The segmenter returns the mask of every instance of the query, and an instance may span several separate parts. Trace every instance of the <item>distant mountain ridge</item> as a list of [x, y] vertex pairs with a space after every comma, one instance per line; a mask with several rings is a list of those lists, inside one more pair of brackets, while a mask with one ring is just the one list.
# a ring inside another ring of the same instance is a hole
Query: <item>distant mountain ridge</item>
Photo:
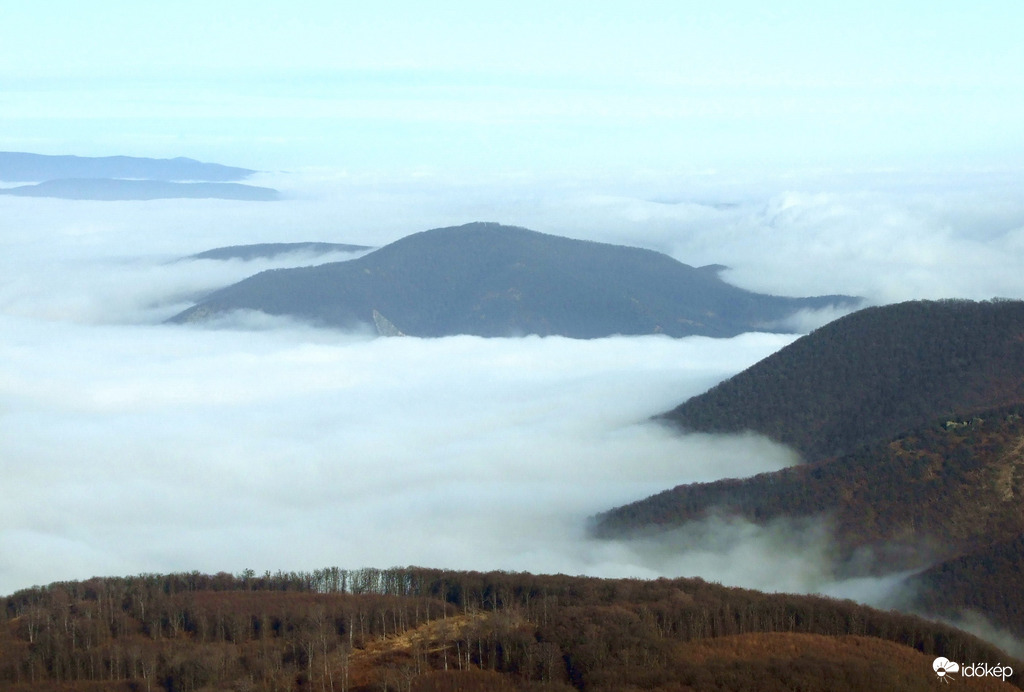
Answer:
[[294, 253], [325, 254], [343, 252], [358, 252], [373, 249], [369, 246], [336, 243], [316, 242], [292, 242], [290, 243], [263, 243], [228, 246], [210, 249], [190, 256], [184, 259], [230, 260], [234, 259], [247, 260], [272, 258], [282, 255]]
[[279, 193], [276, 189], [233, 183], [207, 182], [172, 182], [156, 180], [129, 180], [93, 178], [55, 179], [36, 184], [9, 188], [0, 188], [0, 194], [27, 197], [44, 197], [74, 200], [117, 201], [169, 199], [219, 199], [253, 201], [272, 201], [279, 198]]
[[206, 163], [187, 158], [160, 159], [124, 156], [86, 157], [70, 155], [45, 155], [21, 152], [0, 152], [0, 181], [17, 182], [40, 182], [57, 179], [77, 179], [90, 178], [180, 181], [229, 182], [243, 180], [254, 174], [254, 170], [211, 163]]
[[105, 201], [146, 200], [191, 198], [196, 199], [219, 199], [253, 201], [274, 201], [280, 196], [277, 190], [237, 183], [255, 174], [255, 170], [197, 161], [189, 158], [159, 159], [126, 156], [86, 157], [67, 155], [52, 156], [20, 152], [0, 152], [0, 181], [30, 183], [16, 187], [0, 188], [0, 194], [13, 196]]
[[267, 271], [211, 294], [171, 320], [175, 322], [199, 321], [234, 310], [246, 309], [309, 320], [327, 326], [347, 327], [375, 323], [374, 310], [404, 334], [429, 337], [464, 334], [494, 337], [530, 334], [593, 338], [619, 334], [647, 334], [729, 336], [752, 330], [771, 331], [798, 310], [854, 306], [859, 300], [848, 296], [789, 298], [756, 294], [727, 284], [718, 277], [718, 267], [694, 268], [654, 251], [566, 238], [493, 223], [474, 223], [413, 234], [355, 260], [300, 268]]

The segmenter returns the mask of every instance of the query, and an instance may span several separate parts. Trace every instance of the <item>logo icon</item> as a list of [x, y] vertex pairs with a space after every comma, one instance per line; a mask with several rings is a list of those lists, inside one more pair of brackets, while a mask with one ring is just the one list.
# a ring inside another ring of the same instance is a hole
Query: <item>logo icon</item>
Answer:
[[951, 678], [951, 674], [960, 672], [960, 668], [959, 664], [944, 657], [937, 657], [933, 663], [933, 669], [940, 680], [947, 684]]

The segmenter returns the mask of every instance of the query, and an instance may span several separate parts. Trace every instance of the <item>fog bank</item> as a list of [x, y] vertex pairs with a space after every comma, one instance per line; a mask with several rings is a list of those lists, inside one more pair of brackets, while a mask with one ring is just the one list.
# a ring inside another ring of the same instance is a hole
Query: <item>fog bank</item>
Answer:
[[262, 332], [154, 327], [55, 325], [5, 317], [0, 355], [0, 435], [5, 441], [0, 467], [11, 499], [0, 529], [0, 592], [57, 579], [147, 571], [312, 568], [323, 564], [360, 565], [420, 564], [473, 569], [497, 568], [578, 573], [661, 573], [656, 565], [607, 566], [606, 548], [582, 539], [587, 516], [676, 484], [777, 469], [796, 461], [789, 451], [756, 437], [682, 437], [646, 419], [723, 377], [740, 363], [752, 363], [793, 338], [775, 335], [748, 335], [725, 341], [647, 337], [581, 341], [559, 338], [489, 339], [379, 339], [292, 326]]
[[[822, 525], [781, 525], [759, 528], [724, 520], [644, 542], [592, 541], [584, 535], [588, 516], [682, 483], [748, 475], [793, 464], [792, 453], [758, 437], [683, 436], [647, 420], [790, 343], [795, 335], [748, 334], [729, 340], [663, 338], [374, 339], [369, 330], [347, 334], [253, 313], [239, 314], [206, 328], [161, 325], [198, 296], [261, 270], [341, 258], [290, 257], [249, 262], [178, 261], [212, 247], [247, 243], [318, 241], [380, 246], [415, 231], [487, 219], [561, 235], [654, 248], [692, 265], [723, 264], [726, 279], [757, 291], [795, 295], [853, 293], [875, 302], [933, 297], [1024, 297], [1024, 210], [1011, 175], [997, 172], [932, 176], [854, 174], [746, 179], [718, 174], [558, 181], [537, 176], [460, 180], [435, 176], [379, 176], [320, 170], [260, 178], [285, 192], [284, 201], [260, 205], [210, 200], [99, 203], [0, 198], [0, 464], [11, 502], [0, 524], [0, 591], [96, 574], [405, 565], [579, 573], [607, 576], [694, 576], [768, 590], [818, 591], [882, 603], [893, 585], [882, 581], [836, 581], [827, 559], [829, 536]], [[805, 332], [836, 314], [795, 315], [788, 327]]]

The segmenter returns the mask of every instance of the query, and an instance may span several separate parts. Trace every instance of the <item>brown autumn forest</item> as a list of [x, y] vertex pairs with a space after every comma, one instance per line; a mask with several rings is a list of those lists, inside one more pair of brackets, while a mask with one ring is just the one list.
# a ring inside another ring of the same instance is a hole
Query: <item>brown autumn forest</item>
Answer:
[[950, 300], [914, 302], [862, 310], [822, 327], [702, 395], [693, 398], [662, 418], [685, 429], [717, 432], [754, 430], [797, 448], [805, 457], [802, 465], [749, 478], [683, 485], [596, 516], [594, 535], [619, 538], [674, 528], [712, 515], [738, 517], [761, 525], [779, 519], [804, 519], [826, 524], [834, 535], [833, 556], [836, 572], [850, 575], [924, 569], [908, 583], [916, 609], [950, 618], [966, 608], [1019, 636], [1024, 636], [1024, 465], [1024, 302], [999, 300], [987, 302]]
[[[307, 573], [145, 575], [60, 583], [20, 591], [5, 599], [0, 622], [0, 686], [13, 692], [96, 692], [233, 690], [410, 691], [498, 690], [542, 692], [652, 690], [926, 690], [937, 682], [930, 666], [935, 657], [1024, 668], [994, 647], [955, 628], [913, 616], [822, 597], [763, 593], [688, 579], [625, 580], [505, 573], [450, 572], [421, 568], [348, 570], [330, 568]], [[1017, 672], [1009, 681], [972, 680], [972, 689], [1012, 689], [1023, 677]]]
[[[713, 511], [763, 522], [783, 516], [795, 517], [812, 516], [828, 511], [836, 523], [837, 548], [845, 555], [859, 548], [931, 538], [945, 546], [949, 556], [976, 547], [982, 539], [1005, 540], [1024, 531], [1024, 517], [1019, 508], [1024, 488], [1024, 405], [935, 420], [932, 425], [908, 432], [841, 457], [746, 478], [684, 485], [598, 517], [600, 529], [605, 535], [653, 525], [665, 528], [705, 516]], [[908, 544], [901, 549], [909, 561], [915, 559]]]
[[663, 418], [685, 429], [706, 432], [756, 431], [799, 450], [807, 463], [816, 463], [929, 424], [936, 417], [1024, 402], [1024, 302], [1005, 300], [983, 301], [943, 300], [910, 302], [862, 309], [817, 329], [746, 370], [664, 414]]

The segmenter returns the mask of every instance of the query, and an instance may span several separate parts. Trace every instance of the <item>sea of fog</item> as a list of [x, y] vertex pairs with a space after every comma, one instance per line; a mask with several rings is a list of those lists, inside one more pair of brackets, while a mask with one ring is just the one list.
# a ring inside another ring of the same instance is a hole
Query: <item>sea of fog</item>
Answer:
[[[621, 576], [691, 576], [768, 590], [819, 591], [879, 602], [892, 583], [872, 580], [836, 584], [824, 556], [830, 539], [824, 526], [775, 525], [764, 529], [721, 520], [656, 541], [594, 541], [585, 534], [588, 516], [681, 483], [751, 475], [797, 463], [791, 451], [756, 436], [684, 435], [648, 420], [790, 343], [798, 334], [747, 334], [731, 339], [645, 337], [484, 339], [473, 337], [380, 339], [248, 313], [205, 327], [161, 324], [197, 296], [267, 268], [324, 260], [299, 256], [249, 262], [181, 261], [189, 253], [241, 243], [315, 241], [378, 245], [433, 227], [485, 219], [580, 238], [650, 247], [693, 265], [727, 264], [724, 278], [754, 290], [791, 295], [849, 293], [880, 303], [914, 298], [1024, 296], [1024, 203], [1010, 174], [902, 177], [891, 172], [750, 182], [708, 174], [680, 180], [587, 181], [387, 179], [328, 170], [256, 178], [285, 192], [285, 201], [268, 203], [192, 200], [89, 202], [0, 197], [0, 471], [6, 507], [0, 515], [0, 593], [58, 580], [165, 571], [306, 570], [333, 564], [345, 567], [409, 565]], [[835, 316], [818, 314], [793, 320], [794, 332], [805, 331]]]

